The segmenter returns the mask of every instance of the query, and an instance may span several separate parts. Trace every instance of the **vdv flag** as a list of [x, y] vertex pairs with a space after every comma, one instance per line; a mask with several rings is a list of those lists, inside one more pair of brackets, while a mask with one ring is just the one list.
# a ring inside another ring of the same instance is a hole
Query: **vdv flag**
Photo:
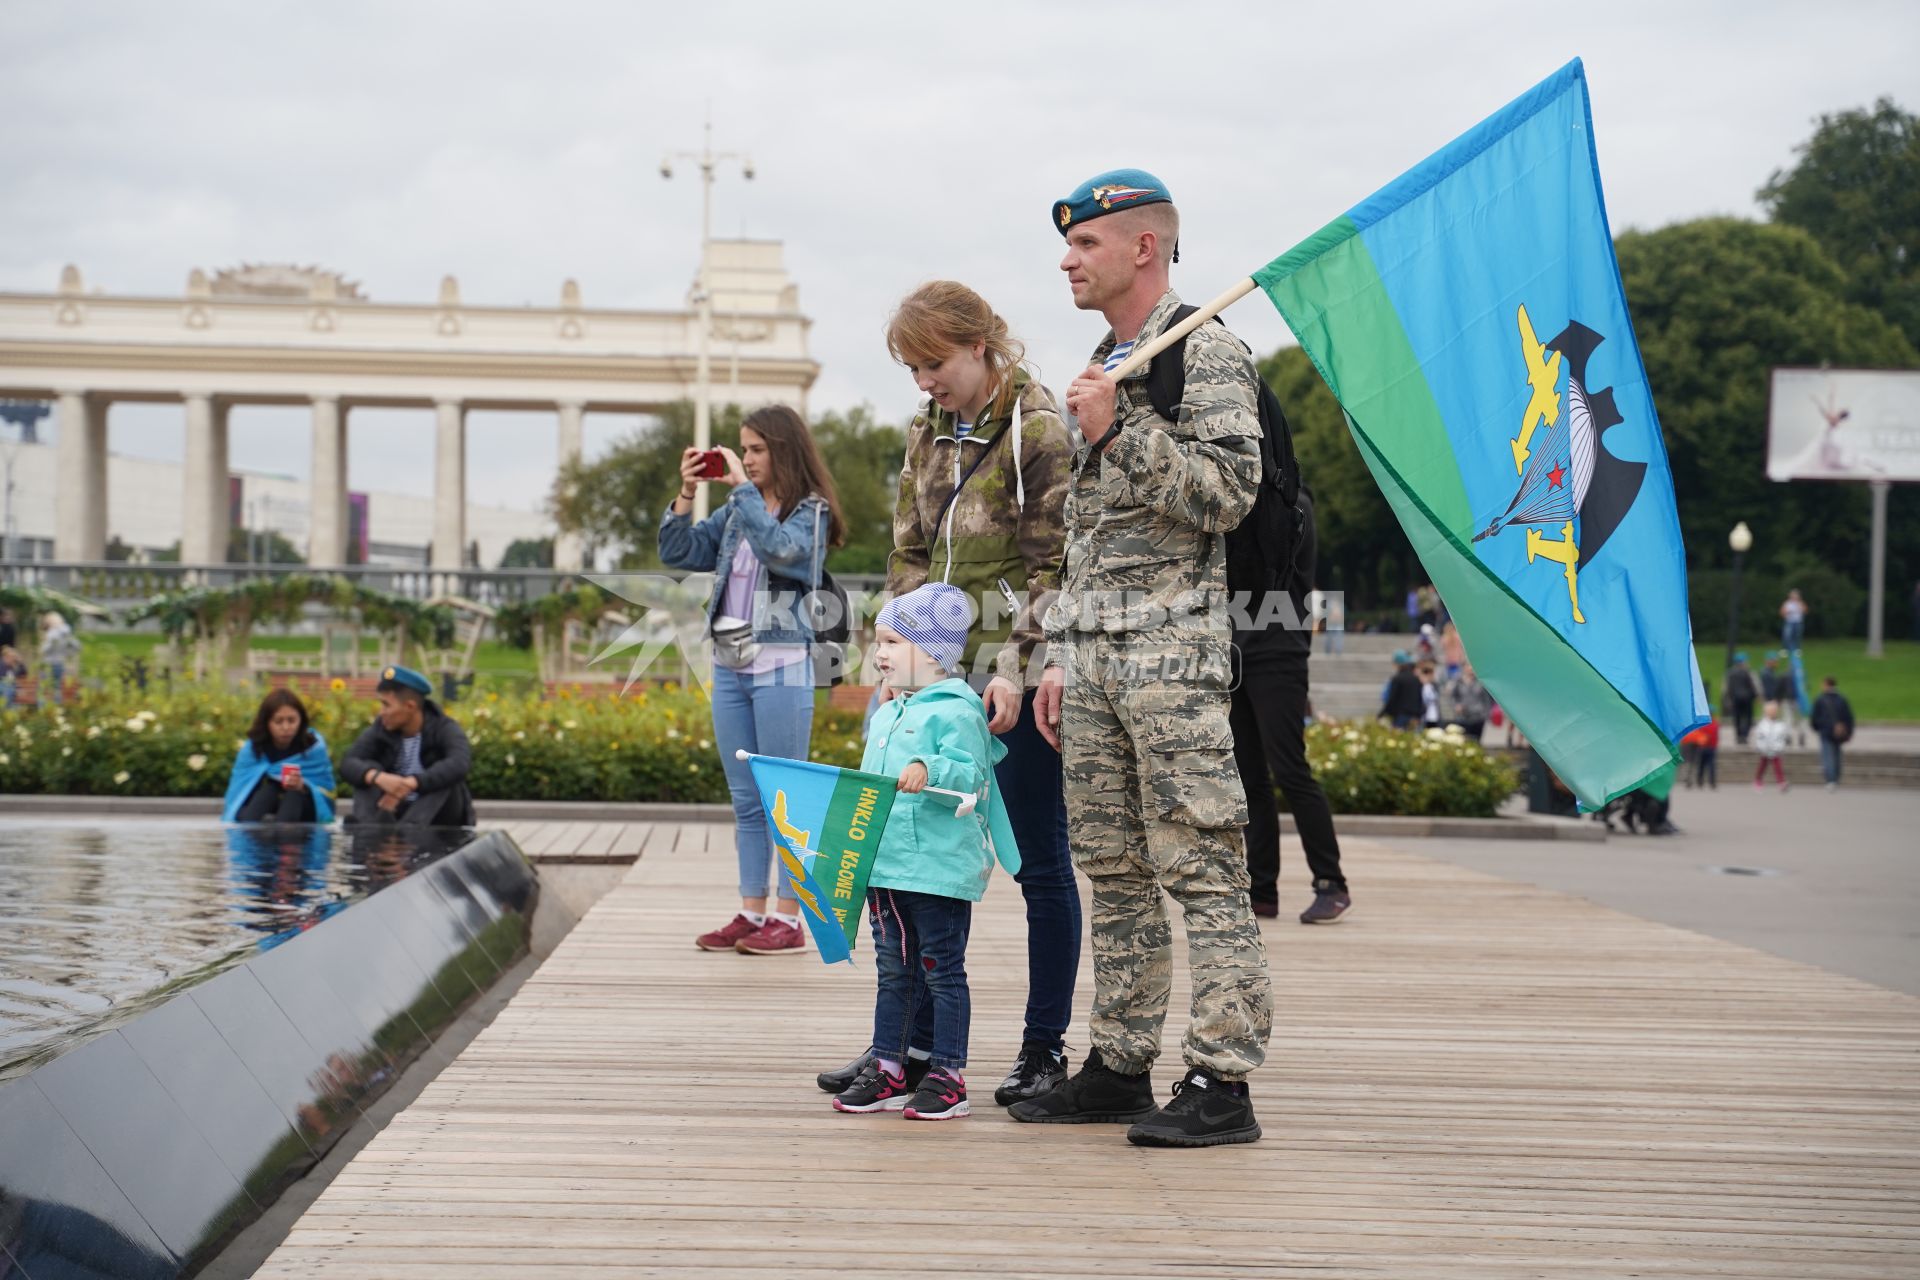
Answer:
[[870, 870], [897, 791], [894, 778], [849, 769], [770, 756], [747, 755], [779, 852], [785, 896], [796, 900], [824, 963], [848, 961], [858, 933]]
[[1682, 539], [1662, 437], [1627, 310], [1600, 186], [1583, 65], [1576, 60], [1255, 274], [1342, 405], [1359, 449], [1443, 597], [1483, 683], [1587, 808], [1636, 788], [1678, 759], [1674, 742], [1708, 716], [1691, 640]]

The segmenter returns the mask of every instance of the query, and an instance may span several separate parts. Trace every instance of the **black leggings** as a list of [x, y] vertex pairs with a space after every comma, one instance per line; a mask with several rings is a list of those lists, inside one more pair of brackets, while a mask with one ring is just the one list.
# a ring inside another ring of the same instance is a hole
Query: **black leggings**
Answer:
[[305, 787], [295, 790], [283, 789], [276, 778], [266, 777], [259, 782], [238, 811], [235, 821], [242, 823], [277, 822], [282, 823], [314, 823], [318, 814], [312, 791]]

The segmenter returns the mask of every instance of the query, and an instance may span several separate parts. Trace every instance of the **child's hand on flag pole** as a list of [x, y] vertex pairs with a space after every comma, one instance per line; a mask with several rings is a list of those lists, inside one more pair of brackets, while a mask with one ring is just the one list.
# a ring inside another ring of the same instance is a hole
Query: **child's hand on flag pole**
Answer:
[[899, 791], [908, 794], [918, 793], [925, 789], [929, 780], [929, 774], [924, 764], [915, 761], [902, 770], [896, 784]]

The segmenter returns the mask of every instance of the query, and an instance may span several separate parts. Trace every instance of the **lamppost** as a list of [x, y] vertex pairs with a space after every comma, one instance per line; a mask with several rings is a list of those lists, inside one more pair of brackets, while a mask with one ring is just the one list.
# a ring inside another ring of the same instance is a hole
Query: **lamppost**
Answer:
[[1737, 645], [1739, 613], [1740, 579], [1745, 555], [1752, 545], [1754, 537], [1745, 522], [1741, 521], [1730, 531], [1728, 542], [1733, 554], [1729, 612], [1729, 624], [1725, 666], [1723, 670], [1731, 670]]
[[[722, 161], [739, 161], [744, 179], [751, 181], [755, 175], [751, 159], [745, 153], [713, 152], [710, 118], [704, 126], [705, 134], [702, 152], [672, 152], [661, 163], [660, 172], [663, 179], [673, 178], [673, 163], [676, 159], [690, 161], [698, 165], [703, 185], [702, 234], [695, 302], [698, 329], [695, 397], [695, 447], [704, 450], [711, 447], [710, 396], [710, 351], [712, 320], [712, 303], [709, 274], [709, 256], [712, 190], [716, 168]], [[708, 490], [703, 485], [696, 490], [693, 515], [696, 520], [705, 517], [708, 511]]]

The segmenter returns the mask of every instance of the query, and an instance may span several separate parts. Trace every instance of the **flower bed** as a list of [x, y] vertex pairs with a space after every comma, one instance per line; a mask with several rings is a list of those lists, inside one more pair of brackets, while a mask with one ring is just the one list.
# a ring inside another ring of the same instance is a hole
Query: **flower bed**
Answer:
[[1307, 731], [1307, 757], [1335, 812], [1450, 817], [1491, 817], [1519, 785], [1518, 770], [1512, 763], [1490, 754], [1457, 731], [1397, 731], [1378, 722], [1356, 722], [1312, 726]]
[[[712, 734], [709, 703], [701, 692], [669, 685], [617, 697], [577, 694], [564, 686], [553, 699], [487, 693], [451, 707], [473, 745], [472, 785], [476, 798], [597, 802], [727, 802], [728, 794]], [[221, 797], [236, 749], [258, 705], [259, 692], [197, 686], [146, 692], [127, 687], [90, 694], [79, 706], [34, 708], [0, 716], [0, 793]], [[1516, 768], [1455, 734], [1397, 732], [1377, 724], [1354, 723], [1308, 729], [1307, 753], [1336, 813], [1489, 817], [1518, 784]], [[306, 700], [315, 725], [325, 736], [336, 761], [373, 715], [374, 705], [337, 686]], [[823, 698], [815, 713], [812, 756], [823, 763], [857, 767], [861, 752], [859, 712], [830, 707]]]
[[[565, 689], [552, 701], [489, 695], [459, 703], [449, 709], [469, 735], [475, 757], [470, 782], [476, 798], [616, 802], [671, 801], [725, 803], [729, 797], [711, 733], [709, 704], [699, 691], [667, 686], [619, 698], [574, 696]], [[0, 717], [0, 793], [220, 797], [225, 789], [235, 753], [259, 703], [259, 693], [200, 687], [145, 693], [127, 688], [92, 694], [80, 706], [39, 708]], [[314, 725], [325, 737], [336, 762], [375, 712], [368, 699], [349, 697], [343, 689], [306, 699]], [[859, 716], [822, 707], [816, 711], [813, 758], [850, 767], [860, 761]]]

